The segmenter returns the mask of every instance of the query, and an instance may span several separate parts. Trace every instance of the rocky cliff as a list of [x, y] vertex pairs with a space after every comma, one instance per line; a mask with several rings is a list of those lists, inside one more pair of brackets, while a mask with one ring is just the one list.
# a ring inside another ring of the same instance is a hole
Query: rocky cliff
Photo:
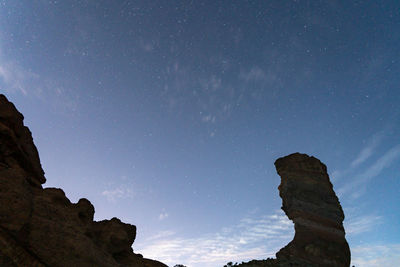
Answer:
[[42, 188], [46, 180], [40, 162], [38, 153], [32, 139], [31, 132], [23, 124], [24, 117], [4, 95], [0, 95], [0, 266], [127, 266], [150, 267], [162, 267], [167, 266], [159, 262], [143, 258], [140, 254], [135, 254], [131, 247], [136, 235], [136, 226], [123, 223], [117, 218], [97, 222], [93, 220], [95, 210], [92, 204], [86, 199], [81, 199], [76, 203], [71, 203], [60, 188]]
[[280, 196], [282, 199], [282, 208], [286, 214], [294, 223], [295, 231], [295, 235], [293, 240], [276, 254], [276, 259], [269, 259], [261, 261], [256, 260], [238, 265], [243, 267], [262, 266], [327, 266], [348, 267], [350, 264], [350, 250], [347, 242], [345, 238], [345, 231], [343, 227], [344, 214], [342, 208], [330, 182], [326, 166], [315, 157], [311, 157], [305, 154], [295, 153], [288, 156], [276, 160], [275, 165], [277, 171], [281, 178], [281, 183], [278, 188]]

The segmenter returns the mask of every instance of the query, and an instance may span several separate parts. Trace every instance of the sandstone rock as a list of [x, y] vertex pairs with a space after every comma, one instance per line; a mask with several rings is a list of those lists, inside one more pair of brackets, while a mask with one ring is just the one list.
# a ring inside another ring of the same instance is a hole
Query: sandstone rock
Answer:
[[13, 167], [22, 167], [29, 177], [27, 177], [30, 183], [39, 185], [45, 183], [46, 180], [40, 162], [38, 152], [34, 144], [30, 130], [23, 125], [23, 114], [19, 113], [13, 104], [7, 100], [5, 96], [0, 94], [0, 138], [2, 139], [1, 146], [0, 163]]
[[288, 245], [280, 250], [276, 255], [278, 260], [283, 259], [289, 260], [293, 258], [318, 266], [350, 266], [350, 250], [347, 242], [345, 238], [345, 231], [343, 226], [344, 214], [342, 208], [330, 182], [326, 166], [317, 159], [304, 154], [296, 153], [276, 160], [275, 165], [278, 173], [281, 177], [281, 183], [279, 187], [280, 195], [283, 202], [282, 208], [288, 217], [294, 222], [295, 228], [295, 237]]
[[42, 184], [46, 181], [40, 162], [38, 153], [33, 141], [29, 129], [23, 125], [23, 115], [18, 112], [13, 104], [8, 101], [4, 95], [0, 95], [0, 266], [122, 266], [161, 267], [166, 265], [156, 261], [145, 259], [139, 254], [134, 253], [131, 246], [136, 236], [136, 227], [122, 222], [116, 218], [99, 222], [93, 221], [94, 207], [87, 199], [81, 199], [76, 203], [71, 203], [62, 190], [55, 188], [42, 188]]
[[345, 238], [345, 231], [343, 227], [344, 214], [342, 208], [330, 182], [326, 166], [317, 159], [304, 154], [296, 153], [278, 159], [275, 163], [276, 170], [281, 177], [281, 183], [278, 188], [283, 203], [282, 208], [290, 220], [294, 221], [295, 233], [295, 237], [289, 244], [276, 253], [276, 259], [269, 259], [261, 261], [253, 261], [237, 265], [242, 267], [263, 266], [317, 266], [348, 267], [350, 264], [350, 250], [347, 242]]

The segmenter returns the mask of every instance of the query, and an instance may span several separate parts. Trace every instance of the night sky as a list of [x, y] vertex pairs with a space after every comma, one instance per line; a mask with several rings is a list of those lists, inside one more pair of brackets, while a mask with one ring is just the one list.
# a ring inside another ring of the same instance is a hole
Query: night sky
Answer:
[[352, 252], [352, 264], [359, 266], [400, 266], [400, 1], [244, 1], [86, 1], [2, 0], [0, 4], [0, 92], [5, 94], [25, 116], [25, 124], [31, 129], [47, 179], [46, 187], [61, 187], [73, 203], [82, 197], [88, 198], [96, 207], [95, 220], [108, 219], [115, 216], [138, 227], [138, 235], [133, 247], [136, 252], [172, 265], [179, 263], [194, 267], [222, 266], [229, 261], [244, 261], [271, 257], [293, 238], [293, 225], [280, 210], [281, 202], [277, 188], [280, 181], [273, 164], [276, 159], [294, 152], [300, 152], [315, 156], [325, 163], [346, 215], [345, 227]]

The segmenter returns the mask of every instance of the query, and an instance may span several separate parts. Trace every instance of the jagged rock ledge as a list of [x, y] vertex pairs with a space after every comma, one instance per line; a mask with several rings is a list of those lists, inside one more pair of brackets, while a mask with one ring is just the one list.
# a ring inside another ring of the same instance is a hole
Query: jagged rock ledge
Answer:
[[345, 231], [343, 226], [344, 214], [342, 208], [330, 182], [326, 166], [318, 159], [305, 154], [295, 153], [278, 159], [275, 163], [276, 169], [281, 178], [281, 183], [278, 188], [280, 197], [282, 198], [282, 208], [288, 218], [294, 222], [295, 231], [295, 235], [293, 240], [276, 254], [276, 259], [256, 260], [247, 263], [243, 263], [235, 266], [247, 267], [268, 266], [274, 266], [278, 267], [289, 266], [321, 266], [344, 267], [350, 266], [350, 250], [347, 242], [345, 238]]
[[81, 199], [76, 203], [71, 203], [60, 188], [42, 188], [46, 180], [40, 162], [38, 152], [33, 142], [31, 133], [28, 128], [23, 125], [23, 116], [5, 96], [0, 94], [0, 266], [105, 266], [165, 267], [166, 265], [157, 261], [146, 259], [139, 254], [135, 254], [131, 248], [136, 236], [136, 226], [120, 222], [117, 218], [98, 222], [93, 221], [94, 207], [87, 199]]

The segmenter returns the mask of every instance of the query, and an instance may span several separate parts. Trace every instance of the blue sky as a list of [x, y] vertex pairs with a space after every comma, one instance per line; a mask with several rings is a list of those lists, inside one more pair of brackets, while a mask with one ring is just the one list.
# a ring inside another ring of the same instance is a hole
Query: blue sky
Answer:
[[229, 261], [241, 261], [272, 256], [293, 238], [293, 225], [280, 210], [281, 202], [277, 188], [280, 182], [273, 165], [276, 158], [298, 151], [313, 155], [325, 163], [346, 215], [345, 226], [355, 266], [400, 266], [400, 176], [400, 75], [400, 3], [395, 1], [147, 1], [15, 1], [0, 1], [0, 88], [25, 116], [25, 123], [31, 129], [47, 178], [46, 187], [61, 187], [73, 202], [84, 196], [95, 205], [97, 221], [116, 216], [139, 227], [133, 250], [171, 265], [180, 263], [190, 266], [221, 266]]

